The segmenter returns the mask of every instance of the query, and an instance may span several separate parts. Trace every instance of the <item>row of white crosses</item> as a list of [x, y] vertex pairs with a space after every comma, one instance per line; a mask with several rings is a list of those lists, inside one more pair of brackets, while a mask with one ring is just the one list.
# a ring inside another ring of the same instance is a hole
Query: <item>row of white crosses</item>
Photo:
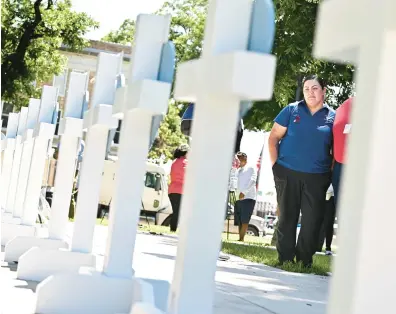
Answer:
[[[36, 224], [37, 215], [45, 164], [55, 131], [55, 116], [57, 112], [57, 87], [45, 86], [44, 85], [41, 100], [31, 99], [28, 108], [22, 107], [21, 111], [18, 115], [17, 131], [14, 138], [12, 148], [9, 152], [5, 149], [4, 158], [9, 153], [9, 157], [3, 164], [3, 168], [7, 167], [9, 173], [4, 173], [2, 178], [5, 195], [3, 195], [3, 201], [4, 211], [2, 215], [1, 241], [3, 245], [7, 244], [17, 236], [35, 236], [39, 230]], [[15, 122], [14, 114], [11, 113], [9, 118], [14, 118], [9, 123]], [[14, 127], [10, 125], [10, 131]]]
[[[140, 15], [137, 21], [130, 73], [126, 87], [119, 75], [117, 56], [103, 53], [99, 55], [92, 107], [85, 115], [84, 122], [89, 129], [87, 136], [82, 168], [71, 252], [42, 250], [35, 256], [59, 256], [50, 263], [43, 262], [51, 268], [53, 275], [42, 282], [37, 288], [37, 301], [36, 312], [43, 313], [128, 313], [134, 301], [143, 301], [154, 302], [152, 288], [148, 283], [133, 277], [132, 260], [140, 212], [141, 198], [143, 190], [142, 180], [145, 172], [153, 116], [166, 114], [174, 71], [175, 53], [173, 46], [167, 41], [170, 24], [170, 16]], [[117, 165], [116, 186], [110, 211], [109, 232], [105, 257], [104, 269], [98, 272], [94, 267], [78, 269], [83, 265], [81, 255], [89, 255], [92, 251], [92, 241], [99, 195], [101, 177], [109, 127], [115, 128], [118, 121], [114, 118], [123, 119]], [[27, 256], [33, 252], [34, 248], [19, 259], [20, 266]], [[115, 87], [116, 79], [120, 83], [116, 91]], [[60, 260], [67, 260], [67, 264]]]
[[17, 132], [18, 127], [18, 123], [19, 113], [10, 113], [8, 117], [7, 129], [5, 138], [2, 141], [2, 156], [3, 154], [2, 168], [3, 170], [1, 179], [2, 189], [1, 207], [2, 211], [2, 217], [5, 210], [6, 200], [11, 173], [15, 143], [15, 139]]
[[[355, 83], [357, 96], [354, 101], [352, 113], [352, 131], [348, 140], [347, 162], [343, 177], [340, 212], [339, 248], [335, 262], [334, 276], [332, 280], [328, 314], [342, 313], [360, 314], [393, 312], [396, 287], [396, 271], [393, 263], [396, 259], [395, 240], [395, 188], [396, 166], [395, 168], [396, 142], [394, 133], [394, 118], [396, 114], [396, 101], [393, 93], [396, 85], [396, 1], [392, 0], [329, 0], [323, 2], [320, 6], [314, 52], [316, 57], [341, 63], [350, 62], [356, 65]], [[379, 223], [372, 224], [372, 212], [378, 213], [382, 218]]]
[[[94, 228], [96, 223], [96, 214], [106, 145], [109, 128], [117, 128], [117, 121], [111, 117], [112, 111], [111, 105], [103, 105], [103, 103], [113, 102], [116, 88], [115, 84], [122, 60], [122, 55], [106, 54], [99, 55], [95, 84], [95, 88], [90, 110], [86, 111], [83, 118], [84, 103], [86, 103], [86, 89], [88, 77], [88, 73], [71, 73], [65, 108], [64, 117], [61, 121], [60, 126], [61, 139], [55, 183], [55, 189], [49, 229], [49, 238], [31, 241], [30, 249], [24, 246], [25, 253], [19, 259], [17, 274], [18, 279], [41, 281], [54, 273], [68, 271], [76, 271], [82, 266], [94, 267], [96, 263], [95, 257], [92, 253], [93, 237]], [[68, 213], [73, 184], [78, 147], [83, 129], [87, 131], [86, 142], [80, 176], [79, 193], [77, 202], [74, 227], [70, 251], [68, 245], [56, 247], [56, 242], [60, 241], [65, 242]]]
[[[40, 281], [49, 276], [37, 288], [36, 312], [47, 313], [159, 313], [154, 306], [156, 286], [134, 277], [132, 266], [143, 185], [142, 184], [148, 150], [152, 117], [166, 113], [173, 75], [175, 53], [172, 44], [168, 42], [170, 16], [142, 15], [138, 17], [128, 85], [121, 83], [116, 91], [116, 80], [120, 81], [120, 56], [102, 53], [99, 57], [92, 106], [84, 115], [84, 125], [87, 132], [71, 250], [59, 250], [49, 246], [52, 226], [60, 227], [57, 237], [64, 239], [66, 212], [62, 200], [69, 205], [71, 162], [76, 155], [77, 132], [62, 135], [58, 166], [63, 169], [56, 175], [55, 190], [54, 203], [59, 216], [51, 215], [50, 239], [20, 238], [18, 245], [24, 241], [24, 250], [34, 246], [19, 258], [18, 278]], [[263, 100], [271, 98], [275, 69], [275, 58], [268, 53], [272, 45], [274, 20], [272, 2], [268, 0], [236, 0], [232, 1], [212, 0], [209, 4], [203, 58], [180, 66], [175, 92], [177, 99], [197, 102], [193, 130], [194, 142], [190, 153], [181, 221], [181, 232], [176, 263], [176, 270], [169, 297], [168, 313], [212, 313], [214, 278], [219, 251], [226, 199], [229, 165], [223, 161], [231, 159], [241, 101]], [[109, 234], [103, 271], [79, 266], [95, 266], [92, 251], [92, 243], [108, 130], [117, 126], [116, 118], [123, 119], [114, 196], [110, 213]], [[202, 163], [208, 149], [222, 162], [218, 164]], [[198, 195], [207, 195], [213, 205], [209, 209]], [[203, 237], [197, 225], [206, 224], [208, 232]], [[58, 190], [61, 180], [58, 175], [68, 183]]]
[[[5, 260], [9, 262], [19, 260], [17, 275], [19, 279], [41, 280], [54, 270], [50, 265], [54, 264], [54, 257], [44, 255], [50, 250], [50, 252], [58, 252], [57, 249], [68, 249], [68, 244], [66, 240], [66, 236], [68, 221], [69, 206], [73, 188], [78, 152], [82, 135], [83, 125], [82, 117], [84, 108], [87, 102], [88, 93], [87, 89], [89, 74], [85, 73], [72, 72], [70, 75], [69, 88], [62, 119], [60, 120], [59, 129], [60, 141], [55, 180], [54, 191], [50, 220], [48, 228], [48, 237], [17, 237], [7, 243], [5, 250]], [[57, 260], [55, 257], [55, 263], [60, 267], [69, 261], [66, 259]], [[91, 257], [88, 261], [90, 266], [95, 261]]]

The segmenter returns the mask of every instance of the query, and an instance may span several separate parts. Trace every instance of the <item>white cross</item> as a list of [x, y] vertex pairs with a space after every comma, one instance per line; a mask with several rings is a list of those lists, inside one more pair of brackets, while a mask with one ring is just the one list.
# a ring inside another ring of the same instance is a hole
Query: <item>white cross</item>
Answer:
[[168, 40], [170, 21], [170, 16], [148, 15], [138, 15], [131, 64], [130, 75], [127, 86], [116, 91], [123, 96], [115, 98], [122, 101], [113, 108], [113, 113], [124, 118], [121, 130], [114, 193], [110, 210], [109, 233], [105, 257], [104, 273], [109, 276], [129, 278], [132, 274], [132, 260], [141, 206], [141, 197], [143, 190], [142, 179], [145, 175], [152, 119], [153, 115], [166, 114], [171, 87], [170, 83], [161, 82], [157, 80], [159, 71], [163, 46]]
[[15, 209], [14, 204], [15, 206], [15, 200], [17, 189], [17, 184], [19, 173], [22, 154], [23, 143], [22, 142], [23, 136], [25, 132], [28, 113], [28, 107], [22, 107], [20, 111], [19, 118], [15, 147], [14, 155], [9, 186], [8, 191], [7, 199], [6, 208], [9, 212], [12, 212], [14, 217], [16, 216]]
[[[396, 175], [394, 160], [396, 149], [393, 124], [396, 113], [396, 103], [393, 91], [396, 86], [396, 2], [392, 0], [373, 1], [367, 0], [329, 0], [321, 3], [318, 18], [314, 56], [332, 61], [342, 62], [349, 61], [357, 64], [357, 72], [355, 77], [357, 93], [353, 106], [352, 120], [353, 128], [348, 143], [347, 166], [344, 171], [340, 206], [337, 210], [340, 214], [339, 247], [335, 261], [335, 269], [329, 305], [331, 314], [339, 313], [362, 314], [378, 312], [385, 313], [394, 307], [394, 292], [396, 288], [396, 272], [391, 261], [396, 260], [396, 250], [394, 250], [394, 234], [396, 215], [394, 199], [394, 179]], [[377, 213], [382, 218], [380, 223], [372, 223], [372, 213]]]
[[[19, 117], [19, 113], [9, 113], [7, 126], [6, 137], [2, 142], [2, 148], [4, 155], [2, 165], [3, 163], [3, 171], [1, 179], [2, 179], [2, 187], [4, 192], [2, 196], [2, 202], [1, 206], [5, 209], [5, 213], [12, 213], [5, 208], [7, 199], [7, 195], [11, 173], [13, 158], [14, 151], [15, 147], [15, 138], [17, 135], [18, 123]], [[6, 243], [2, 242], [2, 246]]]
[[241, 100], [266, 100], [272, 97], [276, 61], [274, 56], [247, 52], [253, 1], [247, 0], [213, 0], [209, 2], [202, 58], [179, 65], [175, 88], [175, 98], [179, 100], [195, 102], [194, 119], [192, 130], [193, 143], [188, 158], [188, 164], [182, 201], [180, 223], [180, 234], [174, 276], [170, 293], [168, 310], [169, 314], [186, 313], [193, 314], [213, 312], [214, 278], [217, 260], [220, 248], [221, 233], [223, 229], [226, 206], [227, 189]]
[[56, 107], [58, 94], [58, 88], [56, 87], [44, 85], [43, 88], [41, 97], [40, 108], [38, 115], [38, 121], [33, 134], [34, 138], [34, 145], [32, 154], [24, 203], [23, 210], [22, 224], [32, 227], [36, 225], [36, 220], [43, 176], [45, 168], [45, 163], [47, 156], [49, 142], [51, 141], [54, 135], [56, 126], [52, 124], [53, 114]]
[[[81, 270], [77, 272], [59, 272], [38, 286], [36, 312], [44, 313], [53, 312], [54, 309], [71, 313], [95, 312], [106, 313], [129, 313], [134, 298], [145, 302], [153, 298], [152, 289], [146, 289], [149, 284], [133, 277], [132, 262], [136, 232], [139, 217], [142, 191], [142, 180], [145, 170], [152, 115], [166, 112], [171, 84], [157, 81], [163, 45], [168, 39], [170, 17], [146, 15], [138, 16], [132, 60], [131, 75], [128, 82], [128, 89], [120, 88], [109, 93], [101, 91], [100, 87], [109, 89], [110, 84], [115, 85], [114, 66], [103, 64], [105, 77], [97, 80], [94, 93], [99, 90], [101, 97], [94, 97], [93, 105], [95, 113], [95, 107], [103, 107], [104, 96], [127, 92], [128, 98], [116, 97], [116, 101], [124, 98], [128, 101], [115, 104], [113, 113], [118, 116], [121, 110], [124, 119], [121, 132], [114, 192], [110, 212], [109, 231], [103, 271], [96, 272], [95, 268]], [[84, 122], [90, 127], [81, 171], [86, 173], [81, 178], [74, 229], [72, 247], [73, 259], [69, 259], [75, 266], [75, 260], [85, 253], [91, 253], [96, 210], [98, 202], [97, 188], [101, 178], [106, 141], [101, 142], [107, 135], [108, 130], [98, 114], [87, 114]], [[74, 288], [83, 286], [84, 294]], [[94, 125], [91, 121], [95, 118], [101, 120]], [[77, 219], [80, 220], [77, 233]], [[71, 297], [74, 302], [68, 302]], [[107, 112], [102, 118], [107, 117]], [[93, 151], [92, 146], [97, 146]]]
[[37, 122], [40, 105], [40, 99], [31, 98], [29, 101], [29, 105], [27, 118], [25, 131], [23, 137], [23, 144], [21, 160], [19, 173], [17, 187], [17, 193], [15, 199], [15, 205], [14, 217], [21, 217], [23, 213], [23, 207], [24, 199], [26, 191], [26, 187], [28, 178], [28, 174], [30, 166], [30, 162], [33, 146], [33, 142], [32, 138], [33, 132]]

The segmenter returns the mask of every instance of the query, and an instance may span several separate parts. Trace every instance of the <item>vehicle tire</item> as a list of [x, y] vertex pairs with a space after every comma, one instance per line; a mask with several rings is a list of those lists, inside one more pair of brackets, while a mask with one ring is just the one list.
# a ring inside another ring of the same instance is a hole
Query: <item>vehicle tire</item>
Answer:
[[162, 226], [169, 227], [170, 225], [170, 223], [172, 215], [169, 215], [164, 221], [162, 224]]
[[255, 236], [259, 236], [259, 232], [256, 227], [249, 225], [247, 230], [246, 235]]

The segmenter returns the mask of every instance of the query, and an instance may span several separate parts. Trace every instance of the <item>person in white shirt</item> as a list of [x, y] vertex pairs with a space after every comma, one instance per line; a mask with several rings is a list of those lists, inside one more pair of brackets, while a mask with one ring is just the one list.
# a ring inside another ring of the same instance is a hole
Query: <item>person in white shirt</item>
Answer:
[[239, 241], [243, 241], [255, 206], [257, 193], [256, 188], [257, 172], [256, 168], [251, 166], [247, 165], [247, 154], [240, 152], [236, 154], [240, 162], [240, 167], [238, 171], [238, 188], [237, 197], [238, 199], [235, 205], [234, 218], [234, 222], [239, 228]]

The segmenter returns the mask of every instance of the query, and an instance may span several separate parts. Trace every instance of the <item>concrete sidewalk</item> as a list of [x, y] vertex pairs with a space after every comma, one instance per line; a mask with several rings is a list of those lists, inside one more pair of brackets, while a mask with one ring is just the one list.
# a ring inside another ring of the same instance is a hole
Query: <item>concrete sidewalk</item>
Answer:
[[[236, 257], [231, 257], [230, 261], [219, 261], [216, 276], [216, 291], [214, 309], [214, 314], [245, 314], [249, 313], [272, 314], [325, 314], [329, 280], [327, 277], [289, 273], [263, 265], [252, 263]], [[137, 277], [166, 281], [171, 282], [173, 274], [177, 245], [177, 238], [170, 236], [156, 236], [141, 233], [137, 236], [137, 240], [133, 266]], [[0, 272], [0, 283], [1, 287], [0, 302], [2, 306], [2, 314], [32, 314], [35, 300], [34, 290], [37, 284], [15, 280], [15, 265], [8, 265], [3, 263]], [[97, 226], [95, 233], [94, 251], [98, 256], [98, 268], [102, 267], [103, 263], [107, 231], [107, 227]]]

